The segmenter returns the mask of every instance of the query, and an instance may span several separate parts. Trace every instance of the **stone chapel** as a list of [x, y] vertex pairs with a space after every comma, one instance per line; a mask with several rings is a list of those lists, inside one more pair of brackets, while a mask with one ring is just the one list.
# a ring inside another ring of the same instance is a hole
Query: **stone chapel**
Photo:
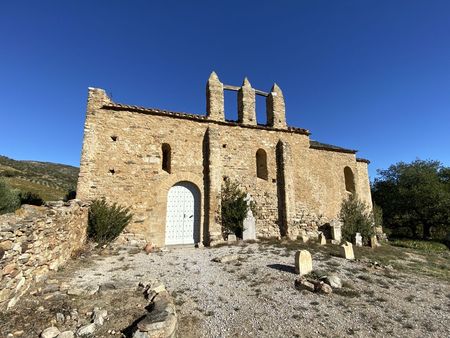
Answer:
[[[208, 80], [206, 88], [206, 115], [183, 113], [154, 108], [147, 108], [113, 102], [102, 89], [89, 88], [77, 197], [90, 200], [103, 197], [108, 201], [131, 207], [134, 217], [126, 231], [142, 235], [146, 240], [159, 246], [185, 244], [194, 245], [212, 245], [223, 240], [221, 224], [221, 191], [225, 178], [237, 181], [256, 205], [256, 233], [257, 237], [287, 236], [292, 239], [303, 234], [316, 235], [319, 227], [337, 220], [342, 200], [353, 194], [372, 207], [368, 171], [369, 160], [357, 158], [356, 151], [310, 140], [310, 131], [286, 125], [285, 102], [282, 91], [275, 83], [269, 92], [254, 89], [246, 78], [241, 86], [224, 85], [213, 71]], [[238, 121], [226, 120], [224, 112], [224, 90], [236, 91], [238, 100]], [[266, 98], [267, 124], [257, 124], [255, 108], [256, 94]]]

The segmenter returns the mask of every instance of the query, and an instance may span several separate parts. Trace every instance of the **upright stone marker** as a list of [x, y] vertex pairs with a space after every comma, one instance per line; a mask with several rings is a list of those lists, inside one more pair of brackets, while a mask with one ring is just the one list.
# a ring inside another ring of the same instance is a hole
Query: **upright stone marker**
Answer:
[[349, 242], [344, 243], [346, 244], [341, 245], [341, 255], [346, 259], [350, 260], [354, 260], [355, 259], [353, 249], [353, 245]]
[[331, 222], [331, 230], [333, 242], [334, 244], [338, 244], [340, 243], [342, 239], [342, 235], [341, 231], [342, 225], [340, 221], [334, 220], [336, 221]]
[[318, 239], [319, 245], [326, 245], [326, 239], [324, 234], [323, 233], [319, 233]]
[[357, 246], [361, 247], [362, 245], [362, 237], [360, 233], [356, 233], [355, 236], [355, 246]]
[[374, 248], [379, 246], [378, 241], [376, 235], [374, 235], [370, 237], [370, 247], [373, 248]]
[[306, 250], [300, 250], [296, 252], [295, 259], [295, 272], [301, 275], [305, 275], [310, 273], [312, 270], [312, 258], [310, 252]]
[[228, 239], [227, 237], [228, 242], [236, 242], [237, 240], [236, 235], [234, 234], [228, 234]]
[[[255, 218], [250, 208], [249, 208], [247, 212], [246, 218], [244, 219], [243, 226], [244, 229], [243, 234], [243, 240], [256, 240], [256, 231]], [[248, 194], [246, 199], [248, 206], [250, 203], [251, 197]]]

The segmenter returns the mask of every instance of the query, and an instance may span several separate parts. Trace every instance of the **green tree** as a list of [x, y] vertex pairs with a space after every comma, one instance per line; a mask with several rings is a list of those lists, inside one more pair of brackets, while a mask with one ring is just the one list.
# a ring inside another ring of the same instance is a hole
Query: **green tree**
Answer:
[[17, 192], [9, 188], [9, 186], [2, 180], [0, 180], [0, 214], [9, 213], [9, 212], [13, 212], [20, 207], [20, 200], [19, 196]]
[[243, 222], [250, 207], [246, 200], [246, 193], [242, 190], [240, 188], [238, 183], [230, 180], [231, 179], [226, 179], [222, 187], [221, 200], [222, 226], [225, 233], [234, 233], [237, 237], [242, 238], [243, 230]]
[[384, 225], [391, 230], [393, 235], [398, 237], [403, 236], [428, 239], [434, 234], [440, 233], [440, 238], [450, 231], [450, 168], [444, 166], [438, 161], [417, 159], [411, 163], [400, 162], [391, 166], [386, 170], [378, 170], [379, 177], [375, 179], [372, 188], [373, 199], [383, 210]]
[[368, 243], [369, 239], [374, 233], [374, 227], [373, 229], [374, 219], [373, 215], [370, 211], [368, 206], [352, 194], [350, 197], [342, 202], [340, 214], [340, 218], [343, 224], [342, 231], [342, 236], [344, 240], [351, 242], [358, 231], [360, 233], [365, 243]]

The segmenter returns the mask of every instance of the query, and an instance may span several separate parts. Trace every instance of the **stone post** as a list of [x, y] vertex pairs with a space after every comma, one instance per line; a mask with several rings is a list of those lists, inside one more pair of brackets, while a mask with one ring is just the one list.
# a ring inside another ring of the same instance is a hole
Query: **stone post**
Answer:
[[285, 129], [287, 127], [286, 123], [285, 112], [285, 103], [283, 94], [281, 90], [276, 83], [274, 84], [266, 100], [267, 120], [267, 124], [272, 127]]
[[207, 98], [207, 117], [212, 120], [220, 121], [224, 121], [225, 117], [224, 116], [224, 92], [223, 85], [220, 81], [216, 73], [212, 72], [207, 82], [207, 88], [206, 92]]
[[256, 97], [255, 90], [251, 86], [249, 79], [245, 78], [241, 87], [238, 92], [238, 119], [239, 123], [251, 125], [255, 125], [257, 124], [255, 107], [256, 103]]
[[205, 227], [209, 227], [204, 233], [207, 237], [203, 240], [208, 244], [213, 244], [213, 242], [222, 241], [221, 214], [221, 193], [222, 181], [220, 135], [217, 126], [212, 125], [208, 129], [205, 136], [204, 147], [204, 166], [205, 188]]
[[286, 141], [279, 140], [276, 147], [277, 178], [278, 204], [278, 216], [281, 236], [296, 237], [291, 226], [292, 226], [295, 215], [295, 194], [293, 174], [294, 174], [293, 167], [291, 150], [289, 145]]

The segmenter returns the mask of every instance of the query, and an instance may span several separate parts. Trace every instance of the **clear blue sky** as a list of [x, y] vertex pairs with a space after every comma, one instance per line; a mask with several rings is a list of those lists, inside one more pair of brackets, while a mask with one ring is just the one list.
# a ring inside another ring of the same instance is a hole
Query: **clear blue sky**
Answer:
[[[360, 150], [359, 156], [371, 159], [370, 172], [373, 179], [378, 168], [385, 168], [398, 161], [413, 161], [416, 157], [439, 160], [450, 166], [450, 1], [417, 0], [287, 1], [92, 1], [1, 1], [0, 6], [0, 154], [14, 158], [57, 162], [79, 165], [88, 86], [102, 87], [111, 93], [116, 102], [203, 114], [205, 110], [205, 83], [211, 71], [215, 69], [223, 83], [239, 85], [247, 75], [255, 88], [268, 91], [276, 81], [285, 93], [288, 124], [310, 130], [314, 140]], [[227, 117], [233, 118], [236, 114], [235, 98], [226, 94]], [[259, 121], [264, 119], [264, 104], [257, 101]]]

